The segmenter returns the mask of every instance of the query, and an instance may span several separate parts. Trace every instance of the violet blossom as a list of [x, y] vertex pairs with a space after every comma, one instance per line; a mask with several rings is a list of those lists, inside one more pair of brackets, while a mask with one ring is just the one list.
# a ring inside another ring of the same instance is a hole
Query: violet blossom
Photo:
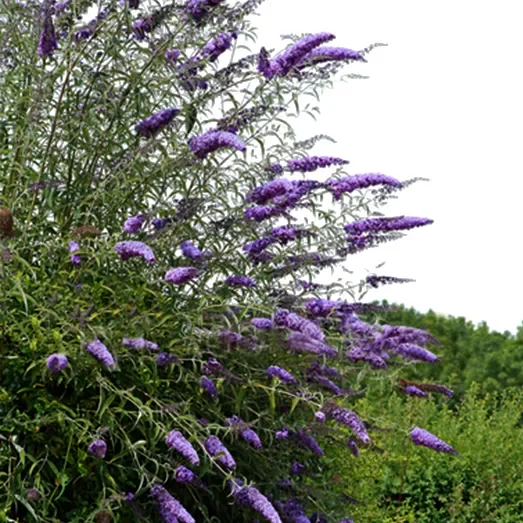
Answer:
[[91, 354], [106, 367], [110, 368], [116, 365], [115, 359], [105, 345], [97, 338], [85, 345], [85, 349]]
[[174, 430], [168, 433], [165, 439], [166, 444], [171, 448], [177, 451], [184, 457], [193, 465], [199, 465], [200, 459], [197, 452], [192, 445], [183, 435], [180, 431]]
[[241, 481], [237, 480], [233, 480], [232, 494], [237, 504], [250, 506], [252, 509], [260, 514], [271, 523], [282, 523], [281, 519], [270, 501], [254, 487], [248, 487], [242, 486]]
[[123, 338], [122, 344], [130, 347], [134, 349], [141, 350], [145, 349], [155, 351], [160, 350], [157, 344], [153, 342], [146, 340], [142, 338]]
[[318, 33], [309, 35], [299, 40], [284, 51], [271, 62], [269, 75], [285, 76], [310, 52], [315, 48], [335, 38], [335, 35], [328, 33]]
[[445, 442], [429, 432], [425, 430], [418, 427], [415, 427], [410, 433], [411, 438], [414, 444], [424, 446], [437, 451], [440, 452], [457, 454], [456, 450]]
[[149, 138], [157, 134], [169, 124], [170, 124], [175, 117], [179, 113], [179, 109], [175, 108], [167, 108], [152, 115], [139, 122], [135, 126], [135, 131], [140, 135]]
[[186, 0], [184, 8], [185, 12], [193, 19], [197, 22], [200, 22], [205, 15], [215, 6], [219, 5], [222, 0]]
[[227, 419], [226, 417], [225, 424], [229, 426], [237, 426], [240, 434], [243, 439], [252, 446], [257, 449], [262, 449], [262, 443], [258, 435], [254, 430], [249, 427], [245, 423], [242, 419], [235, 415]]
[[38, 53], [40, 57], [51, 56], [58, 47], [54, 24], [53, 21], [51, 7], [49, 0], [44, 0], [44, 3], [42, 11], [42, 28], [38, 48]]
[[292, 172], [313, 172], [319, 168], [323, 168], [335, 165], [344, 165], [349, 163], [348, 161], [335, 157], [330, 157], [313, 156], [297, 159], [292, 159], [287, 162], [287, 168]]
[[156, 263], [156, 259], [152, 250], [149, 246], [142, 242], [129, 240], [127, 241], [118, 242], [113, 249], [120, 255], [120, 259], [124, 261], [132, 257], [142, 257], [148, 264], [152, 264]]
[[426, 218], [399, 216], [397, 217], [384, 217], [368, 218], [353, 222], [344, 226], [345, 231], [351, 235], [360, 235], [369, 232], [387, 232], [410, 229], [427, 225], [433, 223], [433, 220]]
[[189, 241], [183, 241], [180, 247], [182, 251], [183, 256], [192, 260], [198, 260], [202, 259], [204, 255], [202, 251], [191, 242]]
[[307, 433], [302, 429], [297, 430], [293, 435], [298, 442], [310, 450], [319, 457], [323, 456], [324, 452], [318, 444], [314, 437]]
[[224, 131], [210, 130], [196, 137], [192, 137], [189, 141], [189, 145], [190, 149], [197, 158], [203, 159], [209, 154], [223, 147], [231, 147], [241, 151], [245, 151], [246, 147], [242, 140], [237, 135]]
[[198, 276], [199, 270], [194, 267], [179, 267], [169, 269], [165, 275], [165, 281], [176, 285], [182, 285], [192, 280]]
[[246, 287], [251, 288], [256, 286], [256, 282], [250, 278], [246, 276], [240, 275], [234, 275], [226, 278], [224, 281], [225, 284], [232, 287]]
[[267, 318], [252, 318], [251, 320], [251, 324], [254, 328], [262, 330], [267, 330], [272, 329], [273, 325], [273, 323], [271, 319]]
[[68, 366], [68, 361], [67, 357], [63, 354], [57, 353], [53, 353], [46, 359], [46, 364], [49, 370], [54, 373], [58, 373], [64, 369]]
[[165, 523], [196, 523], [195, 519], [192, 516], [183, 506], [182, 504], [171, 495], [168, 492], [163, 486], [157, 484], [151, 488], [151, 495], [156, 502], [161, 516]]
[[215, 384], [214, 383], [211, 379], [204, 375], [200, 377], [200, 383], [203, 390], [208, 394], [211, 399], [215, 399], [218, 395], [218, 391]]
[[332, 403], [331, 403], [324, 406], [324, 411], [328, 417], [352, 429], [356, 435], [362, 442], [366, 444], [370, 443], [370, 438], [363, 422], [356, 414], [348, 409]]
[[198, 482], [198, 478], [194, 472], [187, 468], [182, 465], [176, 468], [174, 476], [175, 480], [179, 483], [192, 484]]
[[347, 48], [322, 46], [314, 49], [303, 57], [299, 65], [301, 67], [331, 61], [356, 60], [366, 62], [364, 56], [359, 52]]
[[406, 394], [410, 396], [423, 397], [428, 397], [427, 393], [415, 386], [411, 385], [407, 386], [406, 386], [404, 390]]
[[70, 258], [71, 262], [73, 265], [77, 265], [81, 264], [81, 258], [79, 254], [71, 254], [76, 252], [76, 251], [80, 250], [80, 246], [77, 242], [73, 241], [70, 241], [68, 245], [68, 250], [71, 255]]
[[226, 33], [220, 33], [213, 39], [204, 46], [202, 50], [202, 56], [209, 59], [210, 63], [216, 61], [219, 57], [222, 54], [231, 47], [232, 40], [237, 38], [237, 32], [228, 32]]
[[137, 215], [129, 217], [125, 222], [123, 230], [127, 233], [133, 234], [139, 232], [142, 228], [142, 227], [145, 222], [147, 217], [147, 213], [141, 213]]
[[267, 369], [266, 373], [268, 377], [275, 377], [284, 383], [293, 384], [298, 383], [294, 377], [291, 373], [284, 369], [280, 367], [272, 365]]
[[349, 193], [355, 190], [377, 185], [385, 185], [399, 188], [403, 187], [403, 184], [393, 177], [377, 173], [369, 173], [367, 174], [358, 174], [337, 179], [328, 180], [325, 184], [328, 189], [332, 192], [336, 200], [339, 200], [344, 193]]
[[107, 450], [107, 446], [104, 440], [98, 439], [96, 439], [89, 445], [88, 450], [93, 456], [104, 459], [103, 458], [105, 457]]
[[205, 440], [204, 445], [207, 451], [211, 457], [216, 457], [216, 461], [217, 461], [227, 468], [232, 470], [236, 468], [236, 463], [234, 459], [228, 450], [219, 439], [217, 436], [211, 435]]

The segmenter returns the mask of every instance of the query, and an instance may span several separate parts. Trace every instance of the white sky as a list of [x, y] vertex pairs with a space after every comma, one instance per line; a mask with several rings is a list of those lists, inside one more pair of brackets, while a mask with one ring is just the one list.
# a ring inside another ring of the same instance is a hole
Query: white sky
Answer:
[[381, 172], [404, 180], [418, 176], [432, 179], [428, 182], [421, 182], [401, 193], [399, 198], [382, 209], [386, 215], [428, 216], [436, 221], [433, 225], [409, 232], [407, 238], [351, 257], [348, 267], [371, 269], [382, 261], [388, 262], [377, 274], [414, 278], [416, 283], [386, 286], [366, 296], [370, 299], [386, 299], [425, 310], [465, 317], [473, 322], [486, 321], [492, 329], [514, 331], [523, 320], [523, 298], [521, 213], [517, 207], [522, 187], [523, 92], [521, 11], [523, 4], [516, 0], [479, 1], [457, 0], [265, 0], [254, 23], [259, 27], [259, 44], [280, 50], [280, 34], [330, 31], [338, 36], [331, 44], [359, 50], [375, 42], [388, 43], [388, 47], [377, 48], [368, 55], [369, 63], [350, 66], [347, 71], [370, 75], [370, 79], [339, 83], [333, 91], [326, 92], [321, 105], [322, 115], [316, 123], [305, 115], [296, 126], [300, 139], [319, 133], [330, 134], [339, 143], [318, 145], [313, 154], [333, 154], [349, 159], [348, 173]]

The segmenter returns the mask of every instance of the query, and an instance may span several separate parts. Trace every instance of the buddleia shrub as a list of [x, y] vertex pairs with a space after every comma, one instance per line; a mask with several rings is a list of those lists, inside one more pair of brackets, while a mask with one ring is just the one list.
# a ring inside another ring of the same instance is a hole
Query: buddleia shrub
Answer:
[[[299, 141], [288, 121], [302, 113], [314, 115], [318, 108], [310, 102], [342, 77], [342, 68], [367, 61], [372, 46], [360, 51], [327, 45], [335, 36], [329, 33], [293, 36], [277, 50], [259, 49], [251, 19], [261, 1], [190, 0], [183, 2], [26, 2], [2, 3], [0, 80], [2, 192], [1, 405], [0, 497], [5, 521], [253, 521], [349, 521], [341, 491], [329, 487], [330, 470], [322, 446], [327, 440], [365, 452], [373, 446], [373, 426], [365, 421], [365, 413], [350, 410], [353, 398], [364, 393], [366, 379], [390, 380], [405, 362], [438, 362], [437, 356], [421, 345], [437, 342], [426, 332], [363, 322], [357, 314], [374, 312], [375, 306], [360, 302], [365, 291], [391, 277], [375, 275], [372, 281], [325, 283], [325, 276], [359, 252], [399, 238], [406, 230], [432, 223], [427, 218], [381, 216], [376, 207], [410, 184], [379, 173], [347, 174], [347, 159], [321, 155], [322, 135]], [[423, 429], [412, 427], [412, 442], [446, 452], [455, 450]], [[422, 383], [403, 391], [419, 395]]]

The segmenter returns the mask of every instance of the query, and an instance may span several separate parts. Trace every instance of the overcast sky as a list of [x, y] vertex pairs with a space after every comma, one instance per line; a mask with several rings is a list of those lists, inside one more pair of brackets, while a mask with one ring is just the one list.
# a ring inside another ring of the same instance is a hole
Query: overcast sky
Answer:
[[382, 209], [388, 215], [428, 216], [436, 221], [430, 226], [410, 232], [406, 238], [350, 258], [350, 266], [371, 269], [381, 261], [388, 262], [378, 273], [416, 279], [415, 283], [385, 287], [367, 296], [374, 300], [383, 298], [425, 310], [466, 317], [474, 322], [486, 321], [492, 329], [515, 331], [523, 320], [523, 298], [521, 212], [523, 117], [523, 76], [521, 62], [523, 35], [518, 1], [500, 0], [496, 2], [395, 0], [266, 0], [257, 19], [260, 45], [281, 49], [280, 34], [330, 31], [338, 36], [331, 44], [360, 50], [377, 41], [389, 44], [368, 54], [369, 64], [355, 64], [347, 70], [369, 75], [370, 79], [339, 83], [334, 90], [325, 93], [321, 106], [322, 114], [317, 123], [305, 117], [296, 125], [300, 138], [319, 133], [331, 134], [339, 143], [316, 146], [313, 154], [335, 154], [349, 160], [348, 173], [380, 172], [405, 180], [417, 176], [430, 178], [430, 183], [421, 182], [403, 192], [399, 198]]

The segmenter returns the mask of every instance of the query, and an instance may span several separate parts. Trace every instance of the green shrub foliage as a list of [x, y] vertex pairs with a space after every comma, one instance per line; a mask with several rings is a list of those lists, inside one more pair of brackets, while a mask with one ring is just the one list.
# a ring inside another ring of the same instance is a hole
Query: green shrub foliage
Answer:
[[[331, 473], [323, 447], [333, 441], [344, 448], [350, 433], [352, 450], [373, 448], [376, 435], [363, 410], [350, 410], [367, 377], [397, 375], [404, 361], [436, 362], [436, 354], [421, 346], [437, 342], [425, 332], [364, 323], [356, 314], [374, 309], [357, 301], [370, 282], [315, 285], [318, 272], [338, 267], [357, 252], [400, 237], [405, 230], [429, 224], [429, 219], [412, 217], [382, 217], [376, 208], [392, 194], [410, 184], [378, 173], [347, 176], [345, 159], [311, 154], [330, 138], [320, 135], [300, 142], [288, 122], [300, 114], [317, 114], [316, 100], [340, 75], [343, 67], [366, 60], [371, 47], [361, 51], [325, 45], [335, 37], [328, 33], [292, 37], [277, 51], [258, 48], [250, 18], [261, 1], [190, 0], [183, 2], [91, 2], [72, 0], [63, 3], [5, 0], [0, 10], [0, 53], [1, 276], [0, 498], [3, 521], [120, 521], [213, 522], [222, 521], [338, 521], [351, 515], [339, 489], [329, 488]], [[411, 436], [416, 444], [454, 452], [421, 425]], [[406, 440], [416, 420], [401, 430]]]
[[[347, 459], [346, 454], [333, 447], [332, 458], [338, 469], [334, 484], [354, 493], [355, 503], [353, 511], [358, 521], [367, 522], [382, 521], [390, 523], [465, 523], [494, 521], [502, 523], [523, 522], [523, 480], [523, 432], [521, 420], [523, 397], [518, 389], [507, 389], [502, 393], [484, 395], [478, 385], [472, 385], [464, 401], [452, 409], [432, 399], [407, 398], [391, 390], [380, 391], [384, 398], [382, 406], [363, 398], [357, 406], [384, 429], [376, 438], [374, 449], [382, 452], [363, 452], [359, 458]], [[408, 427], [412, 419], [438, 434], [443, 440], [459, 442], [459, 458], [434, 453], [422, 448], [414, 448], [390, 428]]]

